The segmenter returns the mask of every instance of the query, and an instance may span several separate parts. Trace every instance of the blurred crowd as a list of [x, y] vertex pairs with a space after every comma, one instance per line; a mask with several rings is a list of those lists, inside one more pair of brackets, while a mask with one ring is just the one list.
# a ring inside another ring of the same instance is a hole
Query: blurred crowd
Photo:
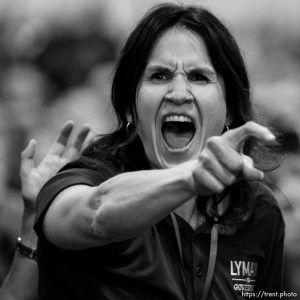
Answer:
[[[22, 210], [19, 175], [20, 155], [31, 137], [37, 139], [40, 151], [38, 155], [43, 155], [61, 126], [68, 119], [74, 120], [77, 125], [90, 124], [93, 132], [98, 134], [110, 132], [116, 125], [113, 111], [109, 99], [109, 87], [111, 75], [123, 41], [136, 20], [152, 5], [161, 1], [146, 0], [136, 1], [132, 0], [96, 1], [90, 0], [56, 1], [52, 0], [34, 1], [0, 0], [0, 200], [0, 285], [5, 276], [14, 254], [16, 238], [19, 234]], [[232, 30], [236, 37], [245, 56], [253, 86], [253, 96], [258, 120], [274, 129], [278, 134], [283, 155], [282, 165], [267, 178], [277, 194], [286, 221], [286, 290], [300, 293], [300, 146], [299, 142], [300, 128], [300, 1], [290, 0], [285, 2], [265, 0], [253, 1], [241, 1], [231, 0], [224, 3], [220, 0], [206, 1], [192, 1], [211, 9], [219, 15]]]

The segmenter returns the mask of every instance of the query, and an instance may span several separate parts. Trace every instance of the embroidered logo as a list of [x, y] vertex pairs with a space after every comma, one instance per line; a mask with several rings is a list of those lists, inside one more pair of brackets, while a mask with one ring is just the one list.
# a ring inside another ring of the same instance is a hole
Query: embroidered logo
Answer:
[[241, 261], [231, 260], [230, 263], [230, 269], [231, 277], [233, 284], [234, 291], [253, 292], [256, 280], [258, 267], [258, 263], [257, 262], [247, 261]]

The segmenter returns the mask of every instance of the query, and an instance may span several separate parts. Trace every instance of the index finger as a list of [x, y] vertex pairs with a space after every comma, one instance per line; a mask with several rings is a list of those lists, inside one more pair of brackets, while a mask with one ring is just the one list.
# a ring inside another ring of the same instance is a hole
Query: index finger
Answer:
[[230, 130], [226, 132], [222, 135], [229, 143], [232, 147], [238, 151], [241, 151], [243, 145], [246, 140], [250, 138], [254, 138], [262, 142], [268, 143], [273, 142], [275, 141], [275, 137], [273, 133], [267, 128], [252, 121], [251, 121], [237, 128]]
[[88, 135], [90, 131], [90, 126], [86, 124], [81, 128], [81, 129], [71, 146], [66, 152], [64, 156], [64, 157], [68, 159], [72, 159], [76, 154], [78, 154]]
[[52, 144], [48, 153], [50, 154], [54, 154], [60, 156], [62, 155], [65, 149], [71, 134], [74, 127], [74, 122], [72, 121], [68, 121], [66, 122], [65, 122], [61, 130], [56, 139]]

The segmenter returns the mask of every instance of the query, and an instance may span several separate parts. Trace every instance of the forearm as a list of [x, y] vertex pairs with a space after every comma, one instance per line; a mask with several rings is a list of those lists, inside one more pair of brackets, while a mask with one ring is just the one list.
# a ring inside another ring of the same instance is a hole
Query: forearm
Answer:
[[8, 274], [0, 289], [0, 300], [30, 300], [37, 299], [38, 291], [38, 269], [36, 261], [24, 257], [20, 253], [16, 252], [12, 265]]
[[[38, 270], [36, 261], [32, 259], [27, 258], [17, 251], [16, 251], [10, 270], [1, 287], [0, 292], [0, 300], [30, 300], [37, 299], [38, 289]], [[23, 244], [35, 249], [36, 245], [37, 238], [35, 233], [33, 230], [34, 217], [35, 215], [34, 213], [25, 209], [23, 216], [21, 232], [20, 236]]]
[[22, 238], [22, 242], [28, 246], [32, 248], [36, 248], [37, 242], [37, 237], [35, 232], [33, 228], [35, 220], [35, 208], [33, 209], [26, 209], [25, 207], [22, 220], [21, 232], [20, 237]]
[[160, 221], [171, 212], [192, 198], [196, 195], [191, 183], [194, 165], [190, 162], [173, 168], [160, 170], [149, 170], [123, 173], [112, 178], [95, 187], [84, 185], [74, 185], [62, 191], [51, 204], [44, 218], [43, 228], [46, 238], [55, 245], [64, 249], [77, 250], [95, 247], [127, 239], [136, 235]]
[[125, 173], [115, 177], [102, 184], [93, 195], [94, 199], [98, 206], [93, 222], [92, 227], [95, 233], [101, 238], [105, 240], [118, 240], [133, 236], [158, 222], [176, 208], [195, 196], [189, 185], [189, 178], [191, 173], [188, 165], [182, 165], [179, 167], [161, 170], [154, 170]]

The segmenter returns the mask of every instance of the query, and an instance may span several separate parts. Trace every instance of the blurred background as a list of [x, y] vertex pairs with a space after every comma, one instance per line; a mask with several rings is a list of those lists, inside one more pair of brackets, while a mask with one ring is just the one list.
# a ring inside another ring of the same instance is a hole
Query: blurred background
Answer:
[[[19, 233], [22, 210], [19, 176], [20, 153], [31, 137], [37, 138], [39, 144], [37, 160], [42, 157], [64, 122], [69, 119], [75, 120], [77, 127], [88, 122], [96, 133], [110, 132], [116, 126], [108, 95], [112, 71], [119, 52], [127, 36], [140, 17], [154, 4], [163, 1], [142, 0], [0, 0], [0, 179], [0, 285], [7, 272], [14, 253], [16, 237]], [[300, 149], [299, 145], [300, 121], [300, 0], [226, 0], [181, 1], [168, 2], [185, 3], [196, 3], [210, 9], [231, 29], [239, 44], [247, 64], [253, 89], [252, 93], [258, 119], [281, 133], [282, 149], [286, 156], [280, 168], [270, 176], [271, 183], [278, 187], [276, 190], [286, 223], [286, 263], [285, 290], [300, 293]]]

